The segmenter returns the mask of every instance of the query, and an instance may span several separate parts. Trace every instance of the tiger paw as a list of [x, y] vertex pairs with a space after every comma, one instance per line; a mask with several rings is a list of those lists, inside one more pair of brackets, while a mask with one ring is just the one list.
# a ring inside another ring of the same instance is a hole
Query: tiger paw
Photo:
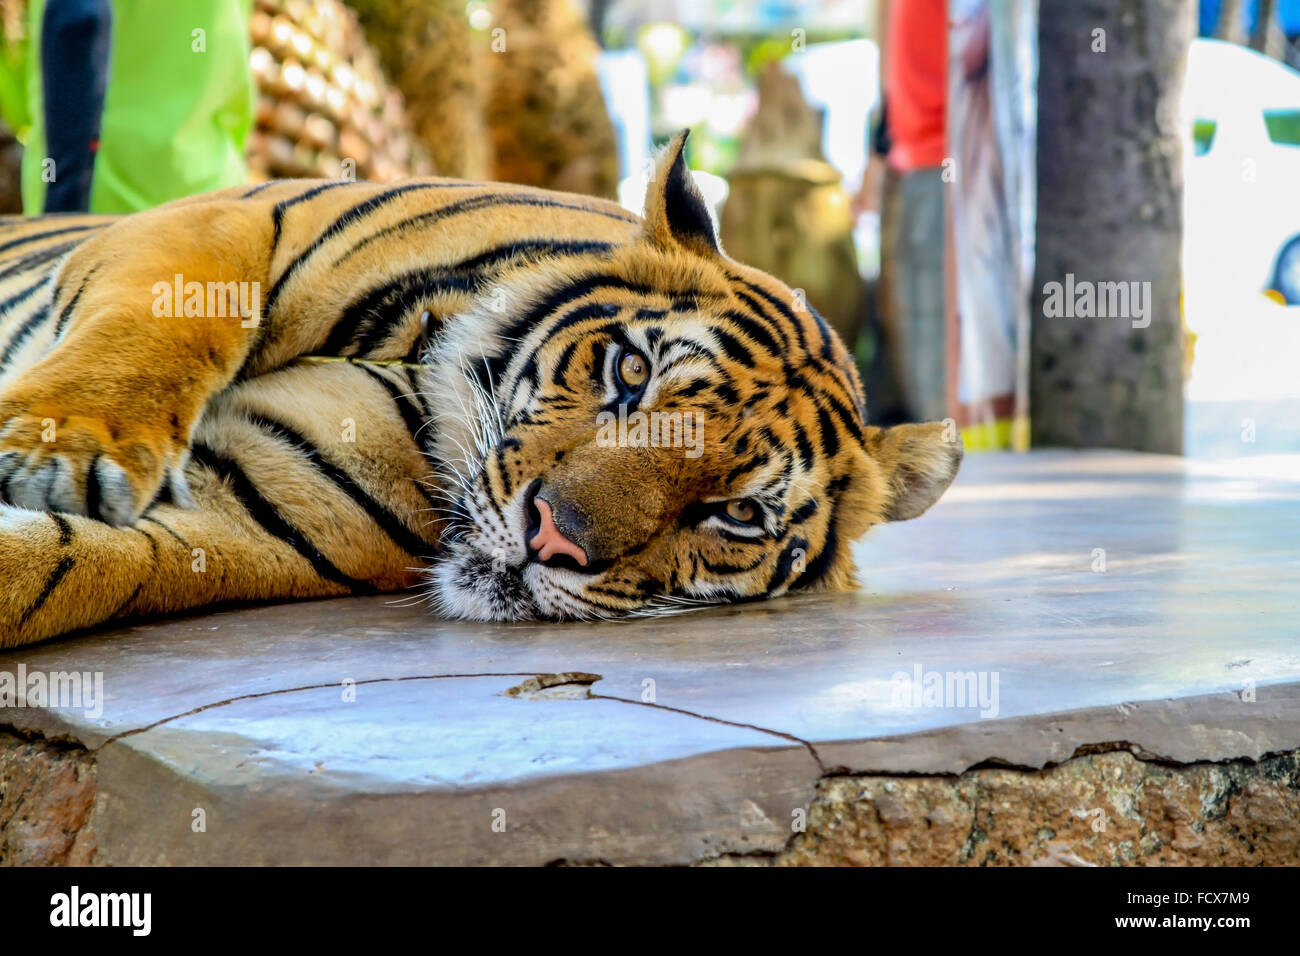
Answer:
[[111, 424], [112, 419], [67, 414], [41, 404], [26, 404], [26, 410], [15, 412], [13, 402], [0, 400], [0, 501], [31, 510], [64, 512], [95, 518], [117, 526], [128, 526], [134, 523], [167, 482], [175, 502], [188, 505], [191, 501], [182, 470], [188, 453], [162, 429], [136, 424]]

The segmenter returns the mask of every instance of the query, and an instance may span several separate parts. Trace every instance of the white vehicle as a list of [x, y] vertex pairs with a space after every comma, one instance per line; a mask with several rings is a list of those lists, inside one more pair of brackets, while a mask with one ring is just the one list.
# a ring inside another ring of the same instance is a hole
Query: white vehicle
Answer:
[[1211, 39], [1195, 39], [1191, 45], [1182, 108], [1182, 127], [1191, 135], [1184, 148], [1184, 273], [1188, 299], [1206, 293], [1216, 299], [1229, 291], [1267, 292], [1273, 299], [1300, 305], [1300, 72], [1245, 47]]

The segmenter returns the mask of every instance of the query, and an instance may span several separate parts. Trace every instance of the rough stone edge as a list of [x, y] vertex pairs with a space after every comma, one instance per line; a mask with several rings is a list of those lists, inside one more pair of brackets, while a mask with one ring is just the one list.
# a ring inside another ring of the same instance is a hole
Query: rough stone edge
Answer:
[[1085, 753], [1043, 770], [981, 767], [956, 775], [826, 774], [819, 782], [804, 831], [793, 833], [781, 851], [720, 855], [695, 862], [705, 866], [892, 865], [1021, 865], [1044, 866], [1150, 865], [1215, 866], [1300, 865], [1300, 750], [1243, 759], [1178, 765], [1141, 757], [1122, 747]]
[[[882, 780], [896, 784], [916, 779], [969, 778], [988, 773], [1021, 774], [1026, 781], [1065, 765], [1124, 751], [1141, 764], [1171, 769], [1224, 765], [1255, 766], [1258, 761], [1298, 754], [1300, 728], [1297, 719], [1300, 685], [1292, 683], [1263, 687], [1251, 702], [1231, 693], [1087, 709], [1059, 715], [1031, 715], [978, 724], [951, 726], [901, 737], [818, 744], [814, 752], [830, 770], [811, 774], [780, 759], [767, 758], [763, 772], [785, 778], [781, 785], [769, 777], [768, 792], [784, 791], [786, 800], [800, 789], [811, 798], [791, 804], [808, 806], [811, 815], [833, 780]], [[606, 830], [601, 839], [611, 852], [598, 855], [598, 862], [649, 863], [735, 862], [745, 858], [768, 863], [793, 855], [790, 836], [782, 848], [778, 824], [756, 802], [741, 800], [739, 813], [759, 811], [752, 822], [741, 820], [730, 835], [757, 836], [746, 831], [756, 824], [763, 834], [750, 849], [738, 855], [734, 838], [715, 840], [713, 855], [702, 855], [700, 843], [657, 849], [643, 845], [630, 854], [618, 849], [619, 836]], [[106, 809], [122, 803], [113, 786], [105, 786], [95, 756], [106, 756], [104, 750], [93, 754], [76, 741], [0, 728], [0, 740], [17, 741], [31, 750], [23, 759], [72, 762], [88, 771], [86, 784], [79, 770], [71, 779], [77, 792], [88, 792], [94, 808], [86, 814], [101, 819]], [[761, 769], [745, 763], [745, 754], [762, 753], [773, 755], [796, 748], [754, 748], [713, 753], [601, 775], [604, 781], [623, 774], [659, 785], [689, 765], [697, 787], [711, 776], [715, 783], [730, 774]], [[462, 846], [465, 862], [577, 863], [596, 855], [578, 852], [581, 841], [568, 840], [550, 852], [542, 841], [532, 841], [529, 852], [516, 862], [495, 852], [484, 854]], [[557, 788], [564, 800], [544, 799], [536, 806], [569, 804], [581, 794], [585, 774], [495, 790], [518, 793], [533, 788]], [[96, 854], [94, 819], [78, 825], [67, 851], [69, 861], [90, 861]], [[1038, 741], [1042, 757], [1038, 767], [1004, 760], [1008, 739]], [[901, 754], [914, 764], [960, 765], [959, 772], [933, 766], [904, 770], [871, 770], [871, 763], [853, 765], [845, 761], [871, 760], [873, 750], [897, 768]], [[1164, 735], [1164, 745], [1157, 751], [1137, 742], [1154, 736]], [[1199, 753], [1203, 759], [1182, 762], [1176, 755], [1185, 752]], [[1092, 742], [1078, 742], [1084, 730], [1098, 734]], [[1065, 745], [1074, 748], [1063, 761], [1060, 752]], [[1300, 819], [1300, 808], [1291, 807], [1291, 819]], [[149, 862], [172, 862], [165, 853]], [[422, 793], [413, 800], [438, 803]], [[68, 807], [80, 806], [67, 792]], [[846, 851], [840, 862], [856, 862]], [[45, 849], [52, 860], [62, 851]], [[727, 812], [737, 812], [734, 801]], [[359, 805], [368, 799], [358, 794]]]
[[811, 743], [828, 772], [887, 775], [956, 774], [990, 763], [1033, 770], [1047, 768], [1074, 758], [1088, 748], [1133, 750], [1146, 759], [1174, 764], [1250, 759], [1300, 748], [1300, 681], [1251, 687], [1249, 693], [1229, 691], [1077, 709], [1053, 714], [1033, 714], [948, 725], [908, 734], [839, 741]]
[[95, 862], [97, 843], [91, 817], [99, 793], [97, 764], [94, 755], [78, 743], [0, 729], [0, 865], [15, 866], [89, 865]]
[[[804, 746], [743, 747], [592, 775], [570, 774], [541, 777], [518, 783], [409, 793], [305, 792], [202, 784], [181, 769], [117, 742], [97, 752], [100, 792], [92, 818], [100, 847], [96, 863], [118, 865], [545, 865], [568, 859], [598, 858], [633, 865], [673, 865], [730, 852], [777, 852], [786, 841], [792, 812], [810, 805], [821, 771]], [[195, 809], [203, 810], [204, 832], [192, 829]], [[500, 812], [502, 831], [493, 827]]]

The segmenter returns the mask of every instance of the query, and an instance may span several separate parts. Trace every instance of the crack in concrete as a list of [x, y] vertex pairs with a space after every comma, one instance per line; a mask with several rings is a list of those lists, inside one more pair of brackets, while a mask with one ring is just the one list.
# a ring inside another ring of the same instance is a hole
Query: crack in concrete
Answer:
[[[658, 709], [718, 724], [751, 730], [791, 742], [807, 749], [818, 768], [819, 777], [826, 775], [827, 769], [812, 743], [794, 735], [753, 724], [729, 720], [680, 708], [614, 696], [590, 693], [590, 686], [602, 679], [602, 675], [576, 671], [542, 673], [532, 672], [496, 672], [420, 675], [354, 680], [354, 686], [409, 681], [488, 677], [520, 677], [526, 680], [504, 691], [507, 696], [526, 696], [540, 691], [569, 686], [588, 687], [585, 699], [603, 700]], [[297, 686], [241, 695], [205, 704], [152, 722], [146, 725], [119, 732], [105, 739], [99, 746], [86, 749], [91, 753], [96, 753], [112, 743], [147, 731], [182, 718], [237, 702], [311, 690], [336, 688], [342, 686], [340, 681]]]
[[[1081, 757], [1120, 751], [1128, 753], [1141, 762], [1176, 768], [1186, 768], [1203, 765], [1224, 765], [1243, 760], [1257, 764], [1256, 758], [1240, 755], [1211, 760], [1183, 762], [1151, 750], [1136, 742], [1124, 740], [1079, 744], [1065, 761], [1047, 761], [1039, 766], [1015, 763], [993, 755], [974, 762], [960, 771], [911, 771], [868, 769], [855, 770], [841, 765], [828, 768], [813, 743], [796, 735], [755, 724], [727, 719], [668, 705], [590, 692], [591, 686], [603, 679], [602, 675], [578, 671], [558, 672], [491, 672], [415, 675], [362, 679], [353, 682], [355, 686], [412, 681], [492, 677], [524, 678], [523, 682], [504, 691], [507, 696], [545, 698], [544, 691], [572, 686], [587, 689], [583, 699], [604, 700], [662, 710], [717, 724], [750, 730], [790, 742], [806, 749], [818, 767], [818, 781], [840, 777], [922, 777], [955, 778], [979, 769], [1000, 769], [1026, 773], [1035, 773], [1049, 770]], [[0, 731], [31, 739], [38, 739], [52, 747], [65, 747], [95, 754], [111, 743], [136, 735], [185, 717], [238, 702], [311, 690], [339, 688], [343, 683], [336, 681], [296, 686], [235, 696], [201, 705], [139, 727], [117, 732], [92, 749], [66, 733], [51, 736], [39, 731], [0, 724]], [[1287, 751], [1261, 753], [1259, 761]]]
[[819, 753], [812, 743], [794, 735], [753, 724], [729, 720], [657, 703], [636, 700], [607, 695], [589, 694], [589, 698], [616, 701], [622, 703], [668, 711], [719, 724], [752, 730], [786, 740], [800, 745], [807, 749], [819, 769], [819, 779], [828, 773]]
[[[96, 753], [115, 741], [139, 734], [176, 720], [212, 709], [243, 701], [318, 689], [336, 689], [344, 685], [339, 681], [313, 684], [240, 695], [198, 706], [187, 711], [163, 718], [146, 725], [117, 733], [107, 738], [98, 747], [90, 748], [90, 753]], [[353, 681], [354, 686], [422, 680], [487, 677], [538, 677], [537, 673], [521, 672], [490, 672], [486, 673], [472, 673], [417, 675], [365, 679]]]
[[[602, 675], [576, 671], [561, 672], [496, 672], [418, 675], [354, 680], [354, 686], [407, 681], [489, 677], [522, 677], [526, 680], [504, 692], [509, 696], [524, 696], [535, 692], [570, 686], [587, 687], [585, 699], [604, 700], [653, 708], [723, 725], [752, 730], [797, 744], [807, 749], [818, 768], [819, 778], [828, 771], [812, 743], [794, 735], [753, 724], [735, 721], [670, 706], [613, 696], [590, 693], [590, 686], [602, 679]], [[119, 732], [109, 737], [96, 747], [85, 749], [93, 754], [121, 739], [143, 733], [160, 726], [188, 716], [242, 701], [312, 690], [342, 687], [340, 681], [291, 687], [235, 696], [206, 704], [155, 721], [146, 725]]]

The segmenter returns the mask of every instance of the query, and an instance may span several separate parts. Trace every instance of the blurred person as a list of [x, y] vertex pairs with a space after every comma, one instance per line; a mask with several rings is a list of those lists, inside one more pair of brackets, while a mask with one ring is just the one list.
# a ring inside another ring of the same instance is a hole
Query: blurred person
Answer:
[[[882, 345], [890, 354], [900, 393], [898, 416], [907, 421], [940, 420], [948, 414], [945, 255], [945, 187], [942, 170], [947, 151], [946, 130], [948, 29], [946, 0], [881, 0], [879, 36], [883, 36], [881, 55], [884, 97], [883, 118], [873, 139], [873, 151], [855, 207], [882, 209]], [[889, 208], [882, 208], [880, 194], [888, 188], [896, 191]], [[888, 171], [876, 157], [883, 149]]]
[[897, 327], [898, 321], [897, 297], [894, 291], [897, 277], [894, 251], [897, 245], [899, 211], [898, 192], [898, 175], [889, 167], [887, 159], [889, 151], [888, 112], [883, 100], [883, 91], [877, 117], [870, 127], [867, 163], [859, 189], [853, 199], [851, 213], [855, 220], [866, 214], [875, 214], [877, 221], [880, 256], [878, 277], [867, 282], [868, 290], [864, 319], [864, 337], [870, 346], [870, 356], [862, 369], [864, 387], [869, 400], [868, 412], [871, 425], [888, 426], [904, 422], [908, 417], [901, 404]]
[[109, 0], [54, 0], [45, 7], [40, 36], [39, 58], [44, 99], [47, 155], [57, 173], [47, 184], [44, 212], [89, 212], [94, 159], [98, 148], [108, 73], [112, 17]]
[[254, 87], [249, 64], [249, 0], [32, 0], [28, 18], [30, 50], [24, 78], [30, 121], [23, 164], [23, 204], [25, 212], [86, 210], [107, 213], [123, 213], [148, 208], [179, 197], [239, 184], [248, 180], [243, 150], [254, 112]]

